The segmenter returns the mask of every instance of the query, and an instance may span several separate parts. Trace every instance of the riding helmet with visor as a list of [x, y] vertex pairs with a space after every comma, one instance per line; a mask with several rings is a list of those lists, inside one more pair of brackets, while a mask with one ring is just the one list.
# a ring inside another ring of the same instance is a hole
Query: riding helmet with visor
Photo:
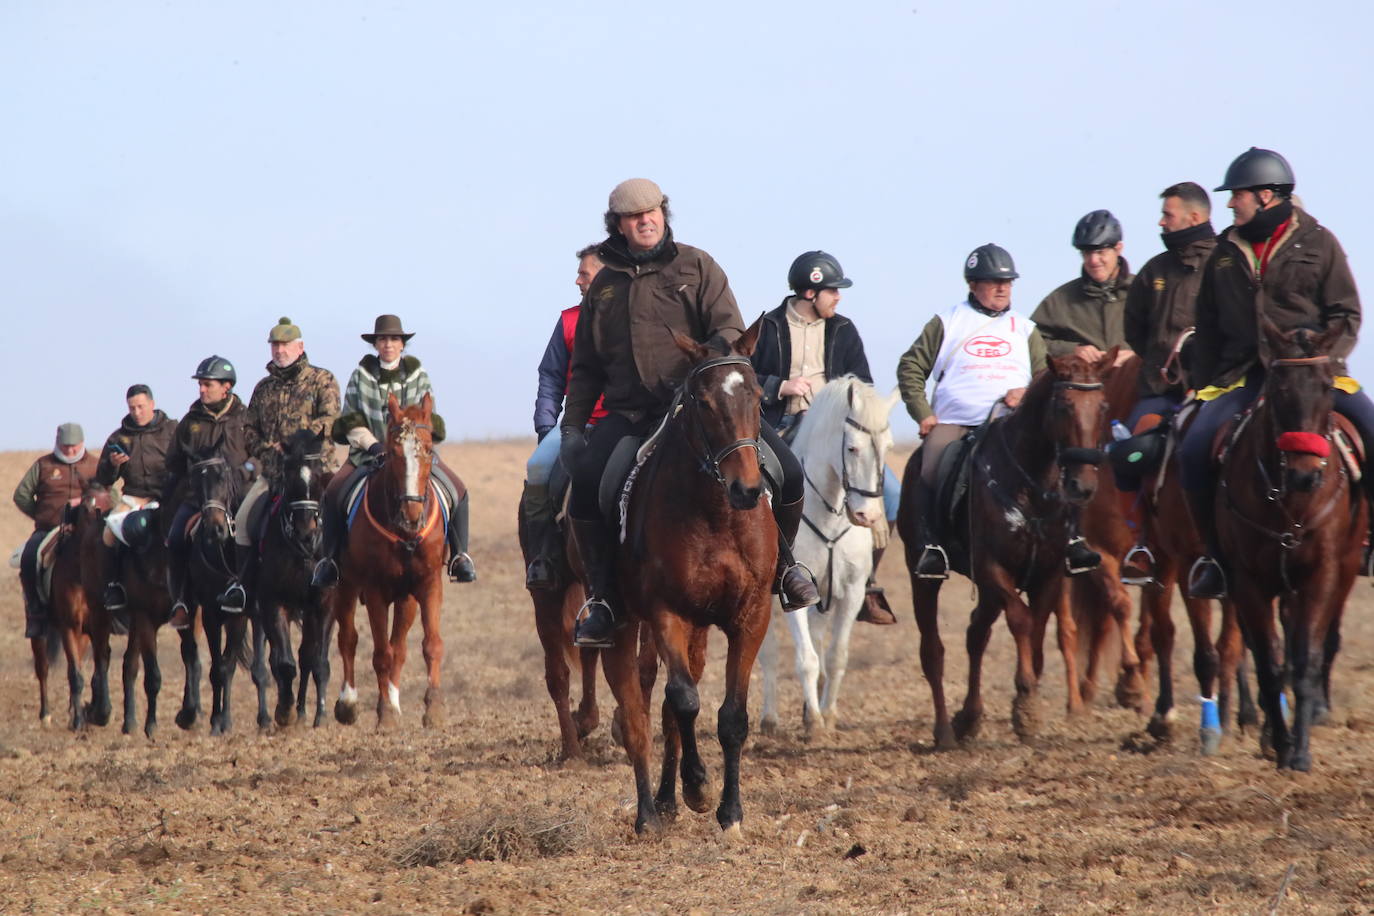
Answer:
[[212, 355], [201, 361], [192, 377], [198, 380], [211, 380], [227, 382], [232, 385], [236, 384], [237, 378], [236, 371], [231, 363], [224, 358], [217, 355]]
[[844, 289], [852, 286], [852, 280], [846, 277], [841, 266], [836, 258], [821, 250], [803, 252], [794, 260], [788, 271], [788, 286], [798, 294], [808, 290], [833, 289]]
[[965, 261], [964, 277], [967, 282], [1013, 280], [1019, 277], [1010, 253], [996, 244], [988, 243], [973, 250]]

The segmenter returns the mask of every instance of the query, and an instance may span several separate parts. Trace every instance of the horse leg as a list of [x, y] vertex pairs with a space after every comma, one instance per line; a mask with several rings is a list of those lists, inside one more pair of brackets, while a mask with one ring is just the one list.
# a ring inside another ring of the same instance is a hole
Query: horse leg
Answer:
[[993, 624], [1002, 612], [1004, 602], [1009, 600], [1007, 596], [1016, 592], [993, 587], [979, 590], [979, 599], [971, 615], [966, 635], [966, 647], [969, 657], [968, 688], [962, 708], [955, 716], [952, 724], [955, 736], [961, 740], [977, 737], [980, 728], [983, 711], [981, 692], [981, 665]]
[[[252, 654], [250, 673], [257, 699], [256, 724], [260, 733], [266, 733], [272, 726], [272, 718], [268, 710], [268, 696], [272, 681], [268, 663], [268, 650], [266, 625], [260, 616], [254, 616], [248, 624], [251, 628]], [[249, 632], [246, 627], [243, 639], [249, 638]]]
[[934, 737], [936, 750], [950, 750], [957, 746], [954, 730], [951, 724], [943, 684], [944, 647], [938, 628], [938, 603], [941, 584], [939, 580], [922, 579], [911, 575], [914, 614], [920, 637], [919, 655], [924, 676], [931, 690], [935, 716]]
[[[426, 664], [427, 684], [424, 697], [425, 709], [422, 719], [422, 727], [429, 728], [443, 727], [446, 719], [445, 706], [440, 677], [444, 651], [444, 646], [440, 629], [442, 590], [440, 579], [436, 576], [420, 603], [420, 615], [422, 627], [422, 656]], [[404, 647], [405, 633], [401, 634], [402, 649], [397, 662], [397, 679], [399, 679], [399, 669], [405, 658]]]
[[[1043, 635], [1043, 628], [1052, 614], [1066, 612], [1066, 595], [1063, 586], [1063, 577], [1056, 572], [1051, 574], [1031, 592], [1029, 606], [1014, 592], [1010, 594], [1006, 607], [1006, 619], [1018, 649], [1018, 660], [1015, 681], [1016, 694], [1012, 706], [1012, 723], [1014, 732], [1023, 743], [1030, 743], [1038, 737], [1041, 721], [1038, 687], [1039, 680], [1033, 665], [1036, 634]], [[1072, 656], [1066, 653], [1066, 666]]]
[[[387, 631], [390, 608], [384, 597], [371, 589], [363, 598], [367, 608], [374, 647], [373, 654], [373, 666], [379, 690], [377, 705], [377, 729], [393, 728], [397, 723], [400, 711], [399, 689], [392, 681], [393, 663], [392, 659], [393, 647]], [[395, 613], [399, 617], [402, 613], [402, 602], [397, 602]]]
[[805, 734], [809, 738], [826, 727], [821, 714], [818, 685], [820, 674], [820, 659], [814, 643], [812, 612], [810, 608], [784, 615], [794, 643], [795, 666], [803, 696], [802, 722]]
[[597, 675], [600, 653], [598, 649], [580, 649], [580, 654], [582, 685], [581, 697], [578, 708], [573, 717], [577, 730], [578, 739], [585, 739], [599, 726], [599, 712], [596, 698], [597, 694]]
[[341, 662], [341, 684], [340, 693], [335, 705], [335, 719], [342, 724], [354, 724], [357, 719], [357, 699], [355, 665], [355, 657], [358, 640], [356, 624], [356, 612], [357, 596], [355, 591], [345, 583], [341, 583], [335, 590], [333, 605], [334, 618], [338, 626], [337, 641]]
[[69, 687], [69, 699], [70, 729], [78, 732], [84, 728], [85, 720], [82, 702], [85, 686], [85, 680], [81, 669], [82, 651], [80, 632], [75, 627], [62, 626], [62, 638], [64, 653], [66, 658]]
[[651, 744], [648, 711], [638, 679], [637, 655], [635, 641], [628, 639], [619, 639], [614, 647], [601, 651], [606, 678], [619, 707], [622, 741], [633, 769], [637, 801], [636, 832], [642, 834], [648, 829], [657, 830], [661, 825], [650, 788], [648, 757]]
[[[141, 635], [140, 646], [144, 670], [144, 691], [147, 705], [144, 728], [145, 736], [150, 739], [154, 739], [157, 728], [157, 700], [162, 684], [160, 665], [157, 657], [156, 628], [150, 625], [145, 627]], [[183, 657], [188, 636], [194, 651], [194, 626], [182, 630], [183, 648]], [[194, 672], [198, 679], [199, 675], [199, 664], [197, 659]], [[198, 680], [195, 686], [198, 703]]]
[[1321, 689], [1312, 725], [1323, 726], [1330, 724], [1332, 704], [1331, 705], [1330, 681], [1332, 665], [1341, 645], [1341, 633], [1340, 629], [1343, 606], [1338, 605], [1335, 610], [1335, 614], [1328, 629], [1323, 649], [1323, 658], [1321, 668]]
[[151, 625], [140, 609], [131, 615], [128, 637], [122, 663], [122, 682], [124, 714], [121, 732], [126, 735], [132, 735], [137, 727], [136, 692], [141, 663], [142, 630]]
[[1311, 767], [1310, 735], [1317, 716], [1325, 711], [1325, 691], [1330, 662], [1339, 644], [1339, 617], [1344, 600], [1353, 584], [1354, 567], [1346, 577], [1342, 570], [1329, 567], [1292, 598], [1294, 606], [1287, 618], [1287, 640], [1294, 692], [1293, 753], [1288, 766], [1295, 770], [1308, 771]]
[[[1084, 710], [1078, 666], [1078, 626], [1069, 597], [1072, 591], [1087, 590], [1076, 581], [1071, 589], [1060, 589], [1059, 598], [1052, 610], [1057, 619], [1057, 640], [1065, 668], [1067, 712], [1070, 716], [1081, 714]], [[1048, 615], [1033, 614], [1028, 618], [1029, 628], [1026, 639], [1030, 652], [1030, 665], [1027, 670], [1029, 690], [1034, 693], [1043, 669], [1043, 646], [1044, 628], [1048, 622]], [[1017, 704], [1026, 703], [1033, 706], [1034, 702], [1027, 694], [1023, 696], [1021, 670], [1018, 664], [1017, 695], [1013, 710], [1013, 720], [1015, 724]], [[1038, 712], [1029, 712], [1027, 721], [1030, 731], [1025, 734], [1017, 727], [1018, 736], [1024, 741], [1038, 732]], [[1016, 634], [1012, 609], [1008, 608], [1008, 623]]]
[[[765, 591], [753, 607], [743, 609], [737, 629], [727, 631], [728, 645], [726, 667], [725, 699], [718, 712], [718, 735], [724, 758], [723, 784], [716, 820], [728, 838], [741, 838], [742, 807], [740, 795], [740, 772], [742, 749], [748, 734], [748, 690], [751, 671], [768, 619], [770, 597]], [[701, 651], [704, 660], [705, 641], [703, 632]]]
[[1226, 719], [1225, 709], [1229, 702], [1227, 683], [1218, 677], [1219, 659], [1216, 645], [1212, 642], [1212, 605], [1210, 600], [1192, 598], [1186, 595], [1186, 590], [1180, 588], [1192, 632], [1194, 646], [1193, 671], [1198, 684], [1201, 701], [1201, 720], [1199, 728], [1200, 752], [1207, 757], [1218, 752], [1221, 736], [1221, 725]]
[[1260, 745], [1262, 752], [1274, 751], [1278, 769], [1286, 768], [1291, 757], [1291, 738], [1282, 710], [1282, 698], [1285, 678], [1283, 649], [1276, 624], [1272, 597], [1262, 594], [1253, 586], [1241, 581], [1232, 584], [1232, 598], [1237, 608], [1238, 621], [1254, 662], [1259, 691], [1259, 704], [1264, 713], [1264, 722], [1261, 728]]
[[[310, 683], [315, 671], [314, 659], [318, 652], [318, 622], [308, 606], [302, 614], [301, 629], [301, 640], [298, 653], [298, 664], [299, 678], [297, 683], [295, 699], [296, 717], [298, 721], [304, 721]], [[318, 683], [316, 687], [318, 693]]]
[[[1130, 621], [1133, 604], [1125, 586], [1120, 583], [1118, 572], [1113, 572], [1112, 576], [1104, 580], [1104, 589], [1108, 599], [1107, 603], [1109, 618], [1105, 616], [1099, 629], [1104, 641], [1114, 629], [1120, 644], [1119, 674], [1114, 693], [1118, 706], [1143, 714], [1146, 701], [1146, 684], [1144, 670], [1131, 637]], [[1100, 656], [1095, 646], [1093, 655], [1094, 661]], [[1116, 562], [1112, 559], [1112, 566], [1116, 569]]]
[[42, 637], [29, 640], [33, 659], [35, 675], [38, 685], [40, 705], [39, 714], [40, 725], [46, 726], [51, 723], [51, 715], [48, 698], [48, 682], [49, 666], [48, 637]]
[[[178, 631], [181, 658], [185, 669], [185, 680], [182, 706], [175, 718], [176, 725], [184, 730], [190, 729], [198, 719], [202, 709], [200, 697], [201, 664], [199, 657], [193, 616], [190, 626]], [[202, 619], [205, 612], [202, 607]]]
[[109, 669], [111, 657], [110, 635], [108, 622], [106, 618], [97, 625], [97, 632], [92, 640], [94, 668], [91, 683], [92, 694], [90, 703], [84, 708], [89, 722], [102, 727], [108, 724], [111, 712], [111, 704], [109, 690]]
[[865, 546], [864, 553], [865, 561], [857, 567], [857, 578], [847, 580], [836, 588], [837, 597], [832, 596], [830, 613], [832, 617], [828, 644], [825, 655], [825, 683], [820, 706], [825, 722], [831, 729], [838, 725], [838, 697], [841, 685], [846, 675], [852, 631], [864, 603], [868, 575], [871, 571], [871, 549]]
[[[700, 756], [695, 730], [695, 722], [700, 710], [700, 699], [693, 673], [698, 649], [704, 654], [704, 640], [701, 630], [670, 611], [663, 603], [650, 606], [648, 618], [652, 621], [659, 654], [667, 667], [663, 708], [665, 723], [664, 780], [658, 794], [659, 811], [675, 806], [670, 767], [672, 755], [680, 749], [680, 769], [684, 801], [692, 810], [700, 813], [709, 809], [715, 801], [710, 790], [705, 766]], [[676, 741], [669, 734], [669, 712], [676, 728]]]
[[759, 660], [762, 676], [762, 695], [760, 725], [760, 732], [765, 735], [775, 734], [778, 729], [777, 695], [779, 651], [781, 640], [779, 634], [783, 616], [778, 604], [774, 601], [771, 605], [770, 624], [764, 638], [760, 651]]
[[207, 641], [208, 657], [208, 675], [211, 687], [210, 736], [217, 736], [225, 733], [224, 710], [225, 695], [224, 684], [223, 658], [226, 654], [222, 643], [225, 627], [217, 614], [208, 613], [203, 616], [202, 622]]
[[[1140, 632], [1148, 638], [1142, 639], [1137, 635], [1136, 652], [1142, 660], [1141, 667], [1142, 677], [1147, 666], [1145, 660], [1150, 654], [1158, 660], [1157, 682], [1158, 688], [1152, 715], [1146, 727], [1147, 732], [1158, 741], [1170, 741], [1174, 716], [1174, 702], [1172, 657], [1176, 636], [1176, 628], [1170, 612], [1171, 594], [1176, 582], [1177, 570], [1171, 557], [1161, 551], [1157, 561], [1156, 582], [1142, 587], [1140, 598]], [[1143, 646], [1148, 655], [1141, 652]]]
[[290, 640], [290, 629], [285, 607], [280, 602], [272, 602], [261, 608], [261, 617], [265, 629], [269, 647], [270, 668], [277, 688], [277, 700], [274, 712], [274, 722], [280, 728], [288, 727], [295, 722], [294, 693], [294, 682], [298, 671]]
[[[546, 688], [555, 710], [561, 741], [561, 747], [558, 759], [564, 761], [581, 757], [582, 751], [580, 737], [570, 709], [570, 679], [563, 613], [564, 593], [551, 594], [547, 589], [531, 589], [530, 593], [535, 609], [536, 630], [543, 650]], [[583, 694], [585, 701], [586, 691], [584, 682]]]

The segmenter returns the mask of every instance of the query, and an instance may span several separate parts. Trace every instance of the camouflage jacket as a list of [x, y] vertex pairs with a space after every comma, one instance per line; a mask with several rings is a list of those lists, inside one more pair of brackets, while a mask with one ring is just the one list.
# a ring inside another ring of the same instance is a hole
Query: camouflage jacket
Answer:
[[[340, 394], [336, 378], [327, 370], [311, 365], [303, 353], [296, 362], [283, 369], [272, 363], [267, 364], [268, 375], [255, 386], [249, 402], [249, 448], [261, 471], [269, 482], [275, 483], [280, 476], [282, 455], [277, 446], [297, 431], [308, 430], [328, 437], [340, 409]], [[336, 470], [338, 465], [332, 452], [325, 457], [327, 470]]]

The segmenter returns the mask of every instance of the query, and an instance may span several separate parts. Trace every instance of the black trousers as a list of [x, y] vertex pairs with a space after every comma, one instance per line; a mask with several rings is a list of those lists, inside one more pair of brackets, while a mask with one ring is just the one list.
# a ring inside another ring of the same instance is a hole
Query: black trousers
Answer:
[[[624, 436], [648, 436], [661, 418], [651, 417], [635, 422], [620, 414], [611, 413], [601, 419], [591, 430], [586, 447], [578, 457], [575, 468], [571, 469], [572, 487], [569, 508], [572, 517], [583, 520], [600, 520], [598, 493], [602, 475], [613, 451]], [[774, 506], [793, 503], [803, 498], [803, 479], [800, 463], [775, 430], [765, 421], [760, 422], [760, 437], [777, 455], [782, 470], [783, 480], [779, 482], [781, 492]]]

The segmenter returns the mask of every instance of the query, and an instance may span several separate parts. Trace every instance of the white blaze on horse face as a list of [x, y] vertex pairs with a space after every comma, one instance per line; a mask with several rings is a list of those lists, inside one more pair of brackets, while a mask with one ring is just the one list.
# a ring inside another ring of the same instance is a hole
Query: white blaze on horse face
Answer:
[[302, 466], [300, 469], [300, 477], [308, 494], [311, 480], [311, 473], [308, 466]]
[[355, 688], [352, 684], [344, 683], [341, 688], [339, 696], [339, 700], [347, 705], [354, 705], [357, 701], [357, 692]]
[[736, 388], [743, 384], [744, 378], [741, 372], [735, 370], [730, 372], [722, 382], [722, 390], [728, 396], [733, 396]]
[[406, 495], [410, 497], [422, 497], [419, 488], [419, 474], [418, 441], [416, 436], [411, 432], [402, 436], [402, 443], [405, 462], [405, 481]]
[[388, 683], [388, 701], [395, 711], [399, 713], [401, 709], [400, 704], [400, 692], [398, 687], [393, 683]]
[[1024, 517], [1018, 509], [1013, 507], [1007, 510], [1004, 517], [1012, 529], [1018, 529], [1024, 526], [1025, 522]]

